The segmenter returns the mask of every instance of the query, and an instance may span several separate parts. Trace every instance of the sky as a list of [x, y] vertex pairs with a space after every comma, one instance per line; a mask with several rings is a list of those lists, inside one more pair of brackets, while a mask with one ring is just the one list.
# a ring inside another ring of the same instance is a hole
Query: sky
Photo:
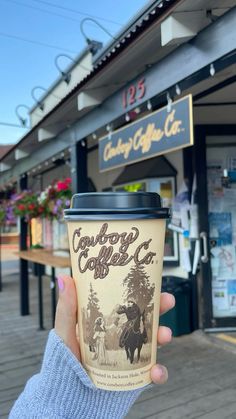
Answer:
[[[21, 104], [25, 105], [30, 108], [34, 106], [35, 102], [31, 95], [32, 90], [36, 85], [48, 89], [60, 75], [55, 65], [55, 57], [59, 54], [66, 54], [75, 59], [85, 47], [86, 43], [80, 29], [80, 21], [88, 16], [95, 19], [114, 36], [148, 1], [144, 0], [120, 0], [114, 3], [108, 0], [0, 0], [0, 144], [10, 144], [18, 142], [28, 130], [10, 125], [21, 125], [16, 113], [16, 107]], [[111, 41], [111, 37], [94, 23], [86, 21], [83, 26], [84, 31], [88, 37], [100, 41], [105, 45]], [[70, 60], [62, 57], [58, 62], [61, 68], [65, 68], [70, 64]], [[17, 110], [23, 118], [28, 118], [28, 108], [21, 107]], [[45, 92], [37, 88], [34, 92], [37, 99]]]

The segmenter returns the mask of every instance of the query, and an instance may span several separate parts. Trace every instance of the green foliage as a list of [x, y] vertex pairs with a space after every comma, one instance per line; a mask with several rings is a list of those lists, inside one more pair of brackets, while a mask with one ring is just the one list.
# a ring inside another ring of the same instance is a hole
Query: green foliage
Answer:
[[3, 224], [4, 224], [6, 215], [6, 213], [5, 209], [1, 206], [0, 207], [0, 225]]

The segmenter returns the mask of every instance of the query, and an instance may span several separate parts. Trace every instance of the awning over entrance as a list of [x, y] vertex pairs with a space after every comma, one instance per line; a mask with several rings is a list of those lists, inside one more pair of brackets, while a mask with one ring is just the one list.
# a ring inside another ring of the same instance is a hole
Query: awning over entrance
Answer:
[[150, 178], [163, 177], [176, 176], [177, 172], [175, 168], [171, 164], [164, 156], [159, 156], [161, 157], [156, 157], [127, 166], [123, 171], [117, 178], [113, 184], [113, 186], [120, 185], [125, 183], [134, 181], [142, 179]]

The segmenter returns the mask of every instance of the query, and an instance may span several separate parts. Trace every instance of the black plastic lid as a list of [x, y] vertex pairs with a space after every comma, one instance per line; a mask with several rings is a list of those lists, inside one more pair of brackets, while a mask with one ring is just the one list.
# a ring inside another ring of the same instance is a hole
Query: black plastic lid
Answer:
[[147, 214], [154, 213], [156, 218], [169, 218], [169, 208], [162, 208], [160, 196], [156, 193], [150, 192], [137, 192], [133, 193], [125, 192], [94, 192], [92, 193], [80, 193], [73, 195], [71, 202], [71, 208], [64, 211], [65, 219], [69, 219], [73, 216], [85, 214], [120, 214], [122, 213], [129, 214], [133, 213], [138, 214]]

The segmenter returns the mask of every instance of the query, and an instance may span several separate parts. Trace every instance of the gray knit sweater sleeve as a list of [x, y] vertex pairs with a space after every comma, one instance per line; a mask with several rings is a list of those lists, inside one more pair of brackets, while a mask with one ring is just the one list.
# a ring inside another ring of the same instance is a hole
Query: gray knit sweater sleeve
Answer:
[[15, 403], [10, 413], [9, 419], [116, 419], [123, 418], [144, 388], [132, 391], [108, 391], [97, 389], [94, 385], [81, 365], [75, 357], [52, 329], [49, 336], [40, 373], [34, 376], [28, 381], [24, 390]]

